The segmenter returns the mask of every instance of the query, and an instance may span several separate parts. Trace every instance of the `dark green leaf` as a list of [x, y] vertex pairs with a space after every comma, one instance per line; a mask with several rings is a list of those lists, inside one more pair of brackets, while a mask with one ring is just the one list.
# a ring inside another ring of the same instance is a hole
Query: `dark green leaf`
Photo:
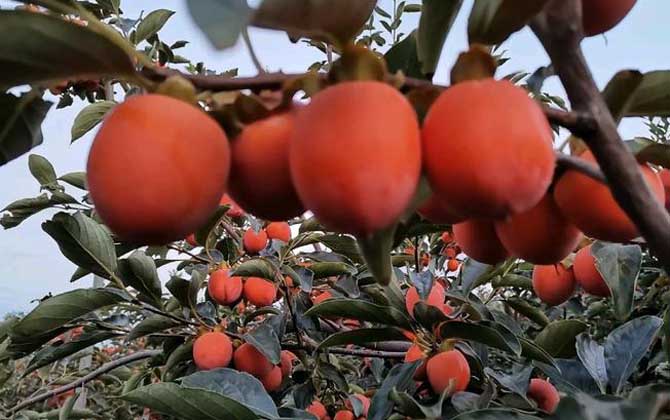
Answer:
[[275, 278], [274, 271], [274, 266], [268, 261], [261, 258], [249, 260], [236, 267], [231, 274], [235, 276], [250, 277], [259, 277], [271, 280]]
[[493, 266], [479, 262], [469, 257], [463, 264], [459, 273], [460, 281], [460, 288], [465, 296], [469, 295], [472, 290], [490, 280], [490, 274], [496, 268]]
[[460, 321], [449, 321], [440, 326], [440, 336], [442, 339], [453, 338], [458, 338], [466, 340], [470, 340], [503, 350], [513, 354], [521, 355], [521, 345], [518, 339], [506, 328], [501, 324], [485, 322], [476, 323], [468, 323]]
[[576, 343], [576, 351], [579, 358], [585, 368], [596, 382], [601, 392], [605, 394], [608, 381], [608, 376], [604, 351], [604, 347], [599, 344], [586, 333], [582, 333], [577, 336]]
[[369, 408], [368, 415], [368, 420], [387, 420], [393, 409], [394, 404], [390, 398], [390, 394], [392, 390], [403, 392], [413, 390], [414, 384], [413, 376], [420, 363], [417, 362], [413, 363], [397, 364], [390, 369], [380, 388], [376, 391]]
[[533, 342], [523, 337], [518, 337], [522, 347], [522, 351], [521, 356], [532, 360], [538, 361], [551, 366], [557, 368], [556, 362], [554, 358], [548, 353], [543, 349]]
[[605, 100], [612, 115], [616, 122], [620, 122], [625, 115], [632, 104], [635, 93], [643, 80], [643, 76], [639, 71], [625, 70], [617, 73], [608, 83], [602, 93]]
[[392, 326], [396, 326], [408, 330], [412, 328], [409, 319], [400, 311], [392, 307], [378, 305], [358, 299], [329, 299], [309, 309], [305, 315], [309, 316], [326, 317], [344, 317], [349, 318]]
[[401, 41], [389, 49], [385, 56], [389, 73], [396, 73], [400, 71], [408, 77], [423, 78], [425, 77], [422, 71], [418, 56], [416, 32], [415, 30]]
[[86, 106], [76, 116], [71, 129], [71, 142], [75, 141], [83, 136], [95, 127], [102, 121], [106, 114], [112, 110], [117, 104], [113, 101], [100, 101]]
[[143, 18], [137, 27], [133, 40], [137, 44], [153, 36], [159, 32], [167, 22], [169, 19], [176, 12], [165, 9], [159, 9], [153, 11]]
[[390, 328], [364, 328], [336, 333], [331, 335], [319, 344], [319, 348], [324, 348], [341, 345], [356, 344], [363, 344], [387, 341], [406, 340], [402, 330], [388, 327]]
[[576, 356], [575, 341], [577, 336], [589, 327], [584, 322], [573, 319], [555, 321], [546, 326], [536, 337], [535, 343], [541, 347], [554, 357], [560, 357], [567, 358]]
[[352, 266], [345, 263], [337, 262], [315, 262], [310, 265], [309, 268], [314, 274], [314, 279], [318, 279], [325, 278], [332, 276], [336, 276], [348, 274], [356, 274], [356, 268]]
[[47, 194], [43, 194], [34, 198], [20, 199], [8, 205], [3, 211], [7, 211], [0, 219], [0, 223], [6, 230], [17, 226], [29, 217], [47, 208], [51, 207], [52, 203]]
[[462, 5], [462, 0], [452, 0], [448, 1], [440, 0], [424, 0], [422, 4], [422, 12], [418, 28], [417, 45], [418, 57], [422, 67], [422, 73], [428, 75], [434, 74], [442, 52], [443, 46], [449, 32]]
[[35, 154], [31, 154], [28, 161], [29, 169], [34, 178], [43, 186], [53, 185], [57, 183], [57, 177], [54, 169], [51, 163], [47, 159], [40, 155]]
[[159, 314], [154, 314], [144, 319], [140, 322], [131, 330], [126, 339], [128, 342], [138, 338], [154, 333], [161, 332], [179, 325], [177, 321]]
[[132, 287], [146, 297], [155, 307], [162, 308], [162, 303], [161, 299], [162, 293], [161, 285], [154, 260], [146, 255], [143, 251], [137, 250], [125, 259], [118, 260], [119, 272], [124, 283]]
[[[9, 93], [0, 93], [0, 166], [20, 156], [42, 143], [43, 139], [41, 127], [42, 123], [53, 103], [43, 100], [32, 92], [19, 97]], [[2, 53], [0, 48], [0, 64], [2, 61]], [[0, 83], [4, 77], [4, 69], [3, 76], [0, 76]], [[4, 30], [0, 26], [0, 33]]]
[[87, 190], [86, 181], [86, 172], [72, 172], [62, 176], [58, 179], [71, 185], [75, 187], [83, 190]]
[[279, 364], [280, 360], [281, 346], [279, 338], [274, 329], [270, 326], [266, 324], [262, 324], [243, 336], [244, 340], [253, 346], [259, 351], [275, 365]]
[[593, 244], [591, 251], [596, 261], [596, 266], [611, 291], [615, 314], [621, 320], [627, 319], [633, 308], [633, 299], [638, 275], [640, 271], [642, 260], [642, 252], [640, 246], [636, 245], [626, 245], [610, 243], [605, 243], [599, 241]]
[[637, 88], [630, 104], [626, 112], [626, 116], [670, 116], [670, 71], [654, 71], [645, 73], [642, 81]]
[[468, 21], [468, 32], [469, 42], [490, 45], [500, 44], [505, 40], [513, 33], [521, 29], [538, 13], [542, 10], [548, 0], [475, 0], [475, 2]]
[[540, 420], [539, 417], [532, 416], [508, 409], [496, 408], [489, 408], [491, 409], [478, 410], [464, 413], [452, 418], [452, 420]]

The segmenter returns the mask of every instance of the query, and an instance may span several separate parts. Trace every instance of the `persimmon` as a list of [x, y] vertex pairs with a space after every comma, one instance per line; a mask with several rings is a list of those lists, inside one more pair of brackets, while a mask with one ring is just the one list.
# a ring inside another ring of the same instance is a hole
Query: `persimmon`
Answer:
[[[368, 412], [371, 402], [369, 398], [362, 394], [358, 393], [353, 395], [353, 398], [358, 399], [361, 403], [362, 407], [361, 414], [363, 416], [367, 416]], [[355, 412], [353, 405], [349, 399], [345, 400], [345, 405], [347, 409]]]
[[420, 131], [416, 113], [406, 98], [399, 91], [384, 83], [373, 81], [350, 81], [329, 87], [316, 94], [309, 104], [298, 112], [290, 154], [291, 173], [298, 195], [303, 203], [327, 229], [334, 231], [366, 236], [391, 225], [398, 220], [411, 202], [417, 186], [421, 169]]
[[243, 291], [245, 299], [250, 303], [258, 307], [269, 306], [275, 301], [276, 295], [276, 287], [274, 283], [259, 277], [248, 277], [244, 283]]
[[529, 398], [536, 402], [540, 409], [550, 414], [554, 413], [560, 401], [560, 396], [557, 390], [552, 384], [545, 380], [537, 378], [533, 378], [530, 382], [527, 393], [528, 398]]
[[613, 28], [624, 19], [634, 6], [637, 0], [582, 0], [582, 17], [585, 36], [592, 36], [601, 34]]
[[[608, 186], [574, 170], [568, 170], [561, 177], [557, 183], [554, 192], [555, 199], [562, 213], [583, 232], [590, 237], [612, 242], [626, 242], [640, 235], [637, 228], [616, 202]], [[648, 185], [658, 201], [665, 203], [665, 194], [663, 185], [659, 176], [647, 164], [640, 164], [640, 168]], [[596, 163], [595, 159], [591, 152], [587, 151], [579, 157], [590, 163]]]
[[242, 294], [243, 290], [243, 284], [242, 277], [229, 275], [229, 270], [225, 269], [220, 269], [211, 273], [208, 284], [208, 292], [211, 298], [220, 305], [229, 305], [238, 301]]
[[335, 415], [333, 419], [334, 420], [355, 420], [355, 416], [353, 412], [348, 410], [339, 410]]
[[458, 270], [459, 266], [460, 268], [460, 263], [458, 260], [451, 258], [453, 259], [449, 259], [447, 263], [447, 267], [448, 271], [452, 272]]
[[312, 297], [312, 301], [314, 305], [315, 305], [319, 304], [328, 299], [333, 298], [333, 294], [329, 291], [325, 291], [323, 292], [318, 294]]
[[611, 294], [609, 287], [600, 273], [597, 269], [595, 257], [592, 254], [592, 244], [579, 250], [575, 257], [573, 265], [574, 277], [578, 284], [588, 293], [596, 296], [607, 297]]
[[208, 370], [228, 366], [233, 356], [233, 347], [230, 338], [225, 334], [221, 332], [209, 332], [200, 336], [194, 341], [192, 353], [194, 362], [199, 369], [204, 370]]
[[554, 306], [560, 305], [569, 299], [574, 293], [576, 286], [575, 278], [572, 267], [568, 269], [561, 262], [553, 265], [535, 265], [532, 274], [532, 283], [533, 289], [538, 298], [549, 305]]
[[260, 378], [259, 378], [264, 388], [269, 392], [274, 392], [280, 389], [283, 379], [282, 370], [280, 366], [274, 366], [269, 373]]
[[449, 244], [453, 241], [453, 237], [450, 232], [446, 231], [442, 233], [440, 237], [441, 241], [445, 244]]
[[195, 240], [195, 235], [192, 233], [185, 238], [185, 240], [190, 246], [194, 247], [198, 246], [196, 239]]
[[[133, 96], [115, 107], [106, 117], [93, 142], [87, 161], [87, 185], [97, 212], [108, 227], [123, 240], [144, 244], [162, 244], [181, 239], [200, 228], [216, 209], [226, 187], [230, 166], [230, 153], [227, 137], [217, 122], [199, 109], [182, 101], [161, 95], [150, 94]], [[203, 176], [203, 168], [207, 168], [207, 176]]]
[[439, 353], [429, 359], [426, 365], [426, 371], [429, 383], [435, 393], [440, 394], [449, 388], [451, 393], [460, 392], [465, 390], [470, 380], [470, 368], [466, 359], [460, 351], [456, 350], [451, 350]]
[[316, 400], [314, 400], [306, 409], [306, 411], [312, 414], [318, 418], [320, 420], [324, 420], [328, 415], [327, 409], [326, 408], [320, 401]]
[[245, 212], [228, 194], [224, 194], [220, 201], [220, 205], [224, 206], [226, 205], [230, 207], [225, 214], [233, 218], [238, 218], [244, 216]]
[[273, 115], [269, 117], [252, 123], [246, 126], [232, 143], [231, 175], [229, 184], [230, 194], [246, 211], [266, 220], [285, 220], [304, 214], [304, 208], [296, 192], [291, 179], [289, 163], [289, 148], [294, 130], [295, 112], [290, 111]]
[[509, 82], [486, 79], [459, 83], [444, 91], [432, 105], [424, 121], [422, 136], [424, 167], [436, 199], [443, 200], [456, 215], [471, 218], [500, 218], [527, 210], [536, 205], [544, 195], [551, 182], [555, 166], [555, 156], [552, 143], [553, 139], [551, 128], [539, 104], [529, 97], [525, 90]]
[[297, 356], [292, 352], [288, 350], [282, 350], [280, 354], [280, 365], [283, 378], [284, 377], [289, 377], [293, 369], [293, 364], [296, 359], [297, 361]]
[[273, 366], [269, 359], [252, 345], [248, 343], [244, 343], [234, 351], [233, 358], [235, 368], [239, 370], [250, 374], [258, 378], [263, 378], [271, 372], [275, 366]]
[[493, 221], [484, 219], [473, 219], [462, 223], [457, 224], [453, 226], [453, 231], [455, 239], [466, 255], [480, 262], [493, 265], [501, 262], [509, 257], [509, 253], [504, 247], [497, 235]]
[[659, 174], [660, 177], [664, 187], [665, 195], [665, 202], [666, 210], [667, 208], [670, 212], [670, 170], [666, 169], [663, 169]]
[[273, 239], [288, 243], [291, 238], [291, 232], [289, 224], [285, 222], [270, 222], [265, 228], [265, 230], [269, 239]]
[[263, 250], [267, 246], [268, 242], [268, 237], [266, 232], [262, 229], [257, 232], [252, 228], [248, 228], [243, 235], [243, 245], [246, 252], [250, 254], [256, 254]]
[[[445, 288], [439, 283], [435, 281], [424, 303], [430, 306], [434, 306], [442, 311], [445, 299]], [[416, 287], [412, 286], [408, 290], [405, 298], [406, 308], [409, 315], [414, 317], [414, 307], [421, 299]]]
[[424, 218], [434, 223], [447, 224], [452, 224], [464, 221], [467, 218], [455, 214], [451, 208], [442, 200], [438, 199], [433, 195], [421, 205], [417, 211]]
[[511, 254], [534, 264], [550, 265], [560, 262], [572, 252], [580, 241], [582, 235], [578, 228], [564, 217], [551, 194], [547, 194], [537, 205], [526, 211], [511, 216], [505, 220], [496, 222], [495, 227], [497, 235], [503, 245]]
[[[418, 360], [426, 360], [427, 356], [421, 347], [417, 344], [413, 344], [407, 351], [405, 355], [404, 362], [409, 364]], [[414, 380], [424, 380], [426, 377], [426, 363], [421, 363], [414, 373]]]

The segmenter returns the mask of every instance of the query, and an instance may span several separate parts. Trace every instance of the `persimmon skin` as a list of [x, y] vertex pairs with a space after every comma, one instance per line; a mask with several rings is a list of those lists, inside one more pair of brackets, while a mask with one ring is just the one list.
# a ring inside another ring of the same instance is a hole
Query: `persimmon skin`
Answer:
[[329, 291], [325, 291], [313, 297], [312, 298], [312, 302], [315, 306], [323, 302], [328, 299], [333, 298], [333, 294]]
[[[413, 344], [407, 351], [405, 355], [404, 362], [409, 363], [414, 362], [418, 360], [426, 360], [427, 356], [419, 345]], [[426, 379], [426, 363], [424, 362], [417, 368], [414, 374], [413, 378], [416, 380], [422, 380]]]
[[265, 228], [266, 234], [267, 232], [268, 239], [272, 239], [279, 240], [286, 243], [290, 242], [291, 236], [291, 232], [289, 224], [285, 222], [270, 222]]
[[421, 205], [417, 211], [424, 218], [434, 223], [447, 224], [453, 224], [462, 222], [466, 220], [466, 218], [455, 214], [449, 206], [442, 201], [438, 199], [433, 195]]
[[447, 264], [447, 267], [448, 271], [452, 272], [457, 271], [460, 266], [460, 262], [458, 260], [454, 259], [450, 259]]
[[582, 0], [582, 17], [585, 37], [601, 34], [613, 28], [625, 18], [635, 5], [637, 0]]
[[229, 208], [226, 213], [229, 217], [236, 218], [243, 217], [245, 214], [245, 212], [228, 194], [224, 194], [220, 201], [220, 205], [224, 206], [228, 204]]
[[663, 169], [659, 174], [661, 180], [664, 187], [665, 195], [665, 205], [666, 209], [670, 211], [670, 170], [666, 169]]
[[194, 341], [193, 348], [193, 360], [197, 367], [202, 370], [208, 370], [228, 366], [233, 356], [233, 349], [231, 340], [226, 334], [219, 332], [209, 332], [200, 336]]
[[536, 205], [544, 195], [551, 182], [555, 166], [555, 155], [553, 149], [551, 128], [540, 106], [528, 96], [525, 90], [506, 81], [485, 79], [460, 83], [444, 91], [433, 104], [424, 121], [422, 136], [424, 167], [435, 197], [447, 203], [455, 215], [471, 218], [500, 218], [527, 210]]
[[234, 351], [233, 357], [235, 368], [239, 370], [250, 374], [258, 378], [262, 378], [269, 374], [273, 369], [274, 367], [270, 361], [259, 351], [255, 347], [248, 343], [244, 343]]
[[295, 112], [289, 111], [270, 116], [247, 125], [232, 143], [231, 175], [229, 184], [230, 194], [246, 211], [266, 220], [284, 220], [299, 216], [304, 212], [304, 208], [295, 190], [291, 177], [289, 163], [289, 148], [294, 130]]
[[588, 293], [595, 296], [605, 297], [609, 297], [611, 293], [609, 287], [596, 267], [596, 262], [595, 257], [591, 254], [592, 244], [578, 251], [574, 258], [573, 268], [575, 279], [580, 286]]
[[374, 81], [351, 81], [330, 87], [317, 94], [310, 103], [298, 112], [293, 139], [290, 150], [290, 162], [292, 178], [301, 201], [328, 230], [362, 236], [366, 236], [395, 223], [410, 204], [417, 186], [421, 169], [420, 131], [416, 113], [405, 97], [389, 85]]
[[211, 273], [208, 285], [208, 292], [211, 298], [217, 303], [221, 305], [229, 305], [234, 303], [240, 299], [243, 291], [243, 286], [242, 277], [234, 276], [229, 276], [229, 270], [225, 269], [220, 269]]
[[333, 419], [334, 420], [355, 420], [355, 416], [353, 412], [348, 410], [339, 410], [335, 415]]
[[430, 358], [426, 365], [426, 369], [428, 380], [434, 392], [440, 394], [449, 387], [450, 382], [454, 382], [451, 391], [452, 393], [464, 391], [469, 383], [470, 379], [470, 369], [467, 360], [459, 350], [451, 350], [450, 351], [442, 352]]
[[493, 221], [484, 219], [472, 219], [465, 222], [454, 225], [453, 230], [455, 240], [466, 255], [480, 262], [493, 265], [503, 261], [510, 256], [500, 241], [496, 232]]
[[274, 366], [270, 372], [266, 375], [260, 378], [259, 378], [262, 384], [266, 391], [270, 392], [274, 392], [280, 389], [283, 380], [282, 369], [278, 366]]
[[283, 378], [284, 377], [289, 377], [293, 369], [293, 361], [297, 360], [297, 356], [292, 352], [288, 350], [282, 350], [280, 354], [280, 365]]
[[[554, 197], [562, 213], [586, 235], [594, 238], [612, 242], [627, 242], [639, 236], [638, 229], [616, 202], [609, 188], [605, 185], [585, 175], [574, 170], [568, 170], [561, 177], [557, 183], [554, 192]], [[641, 163], [640, 168], [648, 185], [659, 202], [665, 203], [665, 193], [661, 178], [648, 166]], [[591, 163], [596, 163], [595, 159], [591, 152], [587, 151], [579, 157]]]
[[568, 269], [561, 263], [551, 265], [535, 265], [532, 276], [532, 284], [534, 292], [542, 301], [551, 306], [556, 306], [565, 302], [574, 294], [576, 286], [576, 282], [572, 267]]
[[[216, 121], [197, 108], [179, 100], [160, 95], [150, 94], [135, 96], [116, 106], [105, 119], [93, 142], [87, 161], [87, 184], [97, 212], [108, 227], [122, 239], [129, 242], [160, 245], [183, 238], [200, 228], [216, 209], [226, 187], [230, 166], [230, 152], [227, 137]], [[203, 176], [203, 168], [207, 168], [207, 176]]]
[[254, 277], [250, 277], [245, 280], [243, 291], [245, 299], [250, 303], [258, 307], [270, 306], [276, 300], [276, 287], [273, 283], [262, 278]]
[[306, 411], [314, 415], [320, 420], [324, 420], [328, 415], [328, 413], [325, 406], [319, 401], [318, 400], [314, 400], [306, 409]]
[[554, 386], [545, 380], [537, 378], [533, 378], [530, 382], [527, 393], [527, 397], [535, 401], [540, 409], [550, 414], [554, 413], [560, 401], [560, 395]]
[[497, 236], [503, 245], [511, 254], [534, 264], [547, 265], [560, 262], [573, 251], [583, 236], [578, 228], [564, 217], [551, 194], [547, 194], [537, 205], [527, 211], [516, 214], [503, 221], [495, 222]]
[[267, 233], [263, 230], [256, 232], [251, 228], [247, 229], [243, 235], [243, 244], [245, 251], [249, 254], [257, 254], [261, 251], [267, 246], [268, 242], [268, 238]]
[[[442, 310], [445, 300], [445, 291], [443, 286], [435, 281], [424, 303]], [[421, 299], [417, 289], [413, 286], [407, 290], [405, 301], [408, 314], [413, 318], [414, 316], [414, 308]]]

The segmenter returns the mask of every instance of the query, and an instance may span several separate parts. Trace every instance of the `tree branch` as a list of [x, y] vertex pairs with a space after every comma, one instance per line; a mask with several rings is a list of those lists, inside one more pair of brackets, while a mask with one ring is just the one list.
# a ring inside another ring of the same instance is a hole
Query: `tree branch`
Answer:
[[623, 142], [617, 130], [617, 125], [609, 111], [606, 103], [594, 81], [580, 46], [583, 36], [580, 0], [551, 0], [542, 12], [531, 22], [531, 27], [551, 58], [553, 65], [565, 88], [573, 109], [578, 113], [591, 116], [595, 124], [595, 130], [592, 135], [582, 137], [593, 153], [602, 171], [607, 179], [614, 197], [620, 206], [636, 225], [652, 251], [661, 261], [666, 270], [670, 269], [670, 216], [661, 203], [657, 201], [644, 180], [638, 164]]
[[147, 351], [136, 352], [105, 364], [81, 378], [73, 382], [54, 389], [26, 400], [22, 402], [10, 409], [10, 413], [15, 413], [31, 405], [45, 400], [53, 396], [58, 395], [78, 387], [110, 371], [122, 366], [144, 359], [156, 356], [162, 354], [162, 350], [145, 350]]
[[595, 120], [588, 114], [577, 112], [570, 112], [544, 106], [543, 110], [548, 119], [551, 124], [557, 125], [568, 129], [571, 133], [580, 138], [592, 136], [597, 129]]

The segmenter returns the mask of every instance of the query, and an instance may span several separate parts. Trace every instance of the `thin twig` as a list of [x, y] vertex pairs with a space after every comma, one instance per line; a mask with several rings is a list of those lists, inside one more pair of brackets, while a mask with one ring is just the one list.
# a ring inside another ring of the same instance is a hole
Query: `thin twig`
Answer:
[[567, 129], [573, 134], [578, 137], [589, 137], [593, 135], [597, 129], [597, 126], [594, 118], [587, 114], [578, 112], [570, 112], [544, 106], [543, 110], [550, 123], [558, 125]]
[[147, 351], [136, 352], [105, 364], [81, 378], [71, 383], [62, 386], [31, 398], [22, 402], [10, 409], [10, 413], [15, 413], [29, 406], [47, 399], [53, 396], [58, 395], [78, 387], [110, 371], [122, 366], [144, 359], [156, 356], [162, 354], [162, 350], [145, 350]]
[[180, 323], [189, 325], [197, 327], [201, 327], [201, 324], [182, 318], [164, 311], [155, 308], [148, 304], [141, 302], [137, 302], [142, 308], [148, 311], [174, 320]]
[[242, 37], [245, 44], [255, 67], [259, 74], [265, 74], [266, 72], [256, 53], [250, 38], [249, 32], [247, 27], [245, 26], [242, 31]]
[[602, 183], [607, 183], [606, 177], [600, 170], [597, 165], [591, 163], [583, 159], [558, 152], [556, 153], [557, 165], [578, 171]]
[[207, 264], [213, 264], [213, 261], [198, 255], [196, 255], [185, 249], [171, 244], [166, 246], [168, 248], [184, 254], [188, 255], [194, 259]]

